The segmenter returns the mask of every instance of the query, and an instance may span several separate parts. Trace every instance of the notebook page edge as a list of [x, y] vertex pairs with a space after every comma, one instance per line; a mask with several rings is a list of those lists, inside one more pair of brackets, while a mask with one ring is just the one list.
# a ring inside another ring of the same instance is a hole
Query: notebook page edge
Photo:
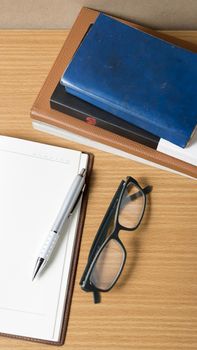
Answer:
[[[68, 287], [68, 283], [69, 275], [63, 289], [63, 286], [62, 288], [60, 300], [58, 307], [56, 322], [54, 329], [54, 333], [52, 338], [51, 339], [52, 341], [56, 341], [60, 340], [61, 332], [63, 321], [63, 314], [60, 312], [64, 310], [67, 295]], [[68, 244], [67, 251], [70, 251], [70, 267], [72, 263], [73, 249], [74, 251], [74, 249], [77, 231], [79, 218], [80, 217], [80, 213], [82, 202], [82, 198], [81, 198], [77, 206], [77, 213], [75, 213], [75, 219], [74, 217], [75, 223], [74, 221], [75, 227], [75, 231], [73, 235], [69, 235], [69, 240]], [[79, 163], [78, 172], [83, 168], [87, 169], [88, 161], [88, 154], [84, 153], [81, 153], [81, 155]], [[66, 269], [68, 270], [66, 272], [64, 268], [63, 274], [68, 275], [70, 269]], [[66, 265], [66, 261], [65, 260], [65, 264], [64, 267]]]

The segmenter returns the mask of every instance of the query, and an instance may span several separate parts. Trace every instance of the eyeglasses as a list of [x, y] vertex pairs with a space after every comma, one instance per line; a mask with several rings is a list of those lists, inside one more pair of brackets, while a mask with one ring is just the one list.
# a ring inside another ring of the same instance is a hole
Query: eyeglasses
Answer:
[[142, 189], [136, 180], [131, 177], [127, 177], [126, 181], [122, 180], [111, 202], [109, 207], [97, 232], [88, 257], [88, 261], [81, 279], [80, 284], [82, 289], [87, 292], [93, 292], [94, 296], [94, 302], [96, 303], [100, 302], [100, 297], [99, 292], [107, 292], [115, 285], [123, 269], [126, 259], [126, 250], [119, 237], [120, 230], [129, 231], [134, 231], [140, 224], [143, 217], [146, 205], [146, 194], [152, 190], [151, 186], [148, 186]]

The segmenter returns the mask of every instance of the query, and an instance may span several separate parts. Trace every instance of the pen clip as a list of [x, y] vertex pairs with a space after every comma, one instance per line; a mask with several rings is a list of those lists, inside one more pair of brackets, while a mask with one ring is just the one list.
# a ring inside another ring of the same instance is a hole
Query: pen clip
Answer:
[[86, 186], [86, 185], [85, 183], [79, 194], [73, 207], [69, 215], [69, 217], [72, 216], [73, 212], [77, 205], [80, 199], [80, 198], [84, 191]]

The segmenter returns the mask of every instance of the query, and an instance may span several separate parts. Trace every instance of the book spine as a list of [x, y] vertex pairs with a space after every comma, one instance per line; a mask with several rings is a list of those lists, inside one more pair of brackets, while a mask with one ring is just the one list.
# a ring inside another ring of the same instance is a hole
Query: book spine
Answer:
[[81, 110], [74, 108], [70, 108], [69, 106], [61, 104], [51, 100], [50, 102], [51, 108], [59, 111], [65, 114], [69, 115], [85, 122], [88, 124], [97, 126], [104, 129], [124, 137], [129, 139], [140, 143], [154, 149], [158, 149], [157, 148], [160, 138], [152, 134], [147, 132], [140, 128], [131, 125], [131, 124], [127, 123], [116, 117], [106, 112], [109, 115], [103, 116], [105, 112], [101, 111], [99, 117], [99, 109], [97, 113], [90, 113], [87, 111], [85, 112]]

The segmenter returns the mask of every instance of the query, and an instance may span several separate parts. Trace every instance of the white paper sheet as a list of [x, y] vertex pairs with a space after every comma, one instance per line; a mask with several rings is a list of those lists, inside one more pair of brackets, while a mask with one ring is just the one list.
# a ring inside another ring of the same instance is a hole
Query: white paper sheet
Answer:
[[69, 271], [78, 219], [80, 212], [80, 202], [76, 209], [75, 214], [65, 227], [65, 231], [57, 245], [51, 260], [45, 270], [37, 279], [32, 282], [32, 277], [34, 265], [41, 246], [53, 223], [74, 177], [82, 167], [87, 167], [87, 156], [80, 152], [12, 138], [0, 136], [0, 278], [1, 282], [0, 295], [0, 332], [49, 340], [57, 341], [60, 336]]

